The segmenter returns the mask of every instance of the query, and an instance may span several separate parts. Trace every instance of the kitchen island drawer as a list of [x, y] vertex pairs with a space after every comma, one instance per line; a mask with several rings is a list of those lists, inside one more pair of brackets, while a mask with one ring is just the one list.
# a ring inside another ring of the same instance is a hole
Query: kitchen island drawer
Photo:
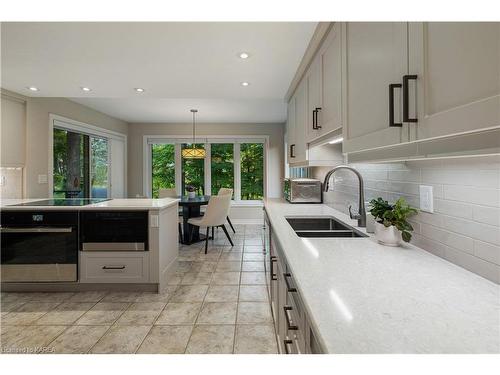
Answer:
[[145, 283], [149, 282], [149, 252], [136, 253], [124, 252], [80, 252], [80, 282], [85, 283]]

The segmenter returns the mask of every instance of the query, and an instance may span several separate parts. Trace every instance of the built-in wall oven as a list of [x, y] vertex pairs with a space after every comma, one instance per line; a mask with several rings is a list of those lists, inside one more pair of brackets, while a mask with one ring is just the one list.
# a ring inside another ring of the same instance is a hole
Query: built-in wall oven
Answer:
[[1, 211], [1, 282], [46, 282], [77, 281], [78, 247], [78, 212], [60, 211]]
[[148, 251], [148, 211], [120, 211], [116, 210], [100, 211], [95, 211], [81, 211], [80, 215], [81, 229], [80, 241], [82, 251]]

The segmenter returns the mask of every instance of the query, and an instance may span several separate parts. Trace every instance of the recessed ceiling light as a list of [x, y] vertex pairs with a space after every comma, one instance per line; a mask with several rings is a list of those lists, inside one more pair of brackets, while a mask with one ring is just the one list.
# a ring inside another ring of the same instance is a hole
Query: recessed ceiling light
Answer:
[[241, 82], [241, 85], [246, 87], [247, 86], [251, 85], [249, 84], [251, 83], [244, 81], [246, 82]]
[[241, 52], [240, 54], [239, 52], [239, 57], [242, 59], [246, 59], [250, 57], [249, 53], [245, 52]]
[[39, 90], [38, 88], [33, 86], [30, 86], [26, 88], [29, 90], [35, 92], [39, 91]]
[[85, 92], [88, 92], [93, 91], [88, 87], [81, 87], [81, 90]]
[[135, 91], [139, 93], [143, 93], [145, 90], [146, 89], [140, 88], [134, 88]]

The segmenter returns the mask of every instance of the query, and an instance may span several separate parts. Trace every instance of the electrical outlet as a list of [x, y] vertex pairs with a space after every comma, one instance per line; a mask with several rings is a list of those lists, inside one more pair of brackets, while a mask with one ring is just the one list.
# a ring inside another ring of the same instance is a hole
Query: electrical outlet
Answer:
[[419, 186], [420, 200], [420, 208], [421, 210], [426, 212], [433, 213], [434, 212], [433, 205], [433, 187], [431, 186], [421, 185]]

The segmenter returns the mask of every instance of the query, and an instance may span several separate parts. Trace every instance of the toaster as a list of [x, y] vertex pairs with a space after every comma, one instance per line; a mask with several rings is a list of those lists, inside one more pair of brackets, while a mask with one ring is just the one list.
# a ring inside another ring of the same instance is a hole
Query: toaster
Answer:
[[284, 197], [288, 202], [293, 203], [322, 203], [322, 184], [320, 180], [305, 178], [293, 178], [289, 179], [285, 179], [284, 184]]

